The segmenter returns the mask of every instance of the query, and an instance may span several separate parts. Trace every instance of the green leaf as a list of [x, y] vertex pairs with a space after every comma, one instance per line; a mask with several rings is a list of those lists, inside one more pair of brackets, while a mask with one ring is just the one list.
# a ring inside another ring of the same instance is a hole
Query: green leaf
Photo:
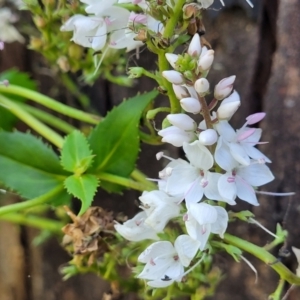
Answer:
[[97, 177], [93, 175], [89, 174], [83, 174], [85, 175], [78, 176], [74, 175], [70, 176], [65, 180], [64, 184], [67, 191], [75, 197], [79, 199], [82, 203], [81, 209], [79, 213], [80, 215], [82, 214], [90, 207], [97, 189], [97, 187], [99, 183]]
[[7, 187], [17, 192], [24, 198], [34, 198], [48, 192], [56, 187], [63, 184], [66, 172], [62, 170], [58, 157], [49, 147], [42, 143], [42, 141], [27, 133], [28, 134], [17, 132], [10, 133], [8, 132], [0, 132], [0, 182], [4, 184]]
[[[31, 90], [35, 90], [37, 89], [35, 81], [34, 81], [28, 77], [30, 76], [26, 73], [21, 72], [15, 69], [11, 69], [0, 74], [0, 81], [7, 80], [8, 80], [10, 84], [12, 84], [20, 86]], [[0, 107], [0, 116], [1, 114], [0, 123], [0, 128], [5, 129], [3, 130], [11, 131], [13, 128], [18, 118], [13, 115], [13, 114], [2, 107]], [[9, 94], [6, 94], [4, 91], [2, 94], [6, 95], [9, 98], [15, 101], [25, 102], [27, 99], [23, 97]]]
[[91, 165], [93, 160], [93, 156], [86, 138], [82, 132], [76, 130], [67, 136], [64, 143], [61, 153], [61, 163], [64, 169], [79, 175], [85, 172], [90, 165]]
[[[124, 177], [129, 177], [134, 168], [139, 150], [139, 139], [138, 128], [142, 112], [151, 101], [157, 96], [158, 92], [156, 90], [148, 93], [134, 97], [122, 103], [111, 111], [95, 128], [89, 137], [90, 146], [95, 156], [94, 162], [92, 170], [98, 172], [100, 171]], [[113, 184], [106, 183], [102, 181], [102, 187], [109, 191], [120, 191], [121, 187]]]

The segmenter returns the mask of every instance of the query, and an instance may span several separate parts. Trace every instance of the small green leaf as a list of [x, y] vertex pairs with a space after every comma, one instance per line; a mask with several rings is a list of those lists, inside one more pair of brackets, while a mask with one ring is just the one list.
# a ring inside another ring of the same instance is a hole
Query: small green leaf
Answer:
[[[95, 155], [95, 160], [91, 170], [95, 171], [101, 171], [124, 177], [129, 177], [134, 168], [139, 150], [139, 139], [138, 128], [142, 112], [151, 101], [157, 96], [158, 92], [156, 90], [148, 93], [134, 97], [122, 103], [111, 111], [95, 128], [89, 137], [89, 142], [92, 150]], [[101, 186], [109, 191], [119, 191], [121, 190], [120, 186], [107, 183], [102, 181]]]
[[222, 243], [222, 248], [224, 248], [227, 253], [233, 257], [236, 262], [239, 262], [240, 260], [241, 254], [242, 256], [242, 251], [238, 248], [234, 246]]
[[48, 192], [53, 189], [58, 185], [62, 185], [65, 178], [65, 173], [59, 163], [58, 156], [46, 145], [42, 143], [42, 141], [27, 133], [28, 134], [17, 132], [0, 132], [0, 182], [4, 184], [7, 187], [17, 192], [24, 198], [34, 198]]
[[92, 163], [94, 157], [89, 147], [88, 141], [82, 132], [76, 130], [67, 136], [63, 145], [61, 153], [61, 163], [64, 169], [79, 175], [83, 174]]
[[249, 211], [241, 211], [239, 212], [230, 212], [230, 218], [237, 218], [243, 221], [249, 222], [249, 218], [251, 218], [255, 217], [254, 214]]
[[[31, 90], [35, 90], [37, 89], [35, 81], [34, 81], [28, 77], [30, 76], [26, 73], [21, 72], [15, 69], [11, 69], [0, 74], [0, 81], [7, 80], [8, 80], [10, 84], [12, 84], [20, 86]], [[13, 114], [2, 107], [0, 107], [0, 116], [1, 114], [0, 123], [0, 128], [5, 129], [3, 130], [11, 131], [18, 118], [13, 115]], [[13, 95], [4, 93], [1, 94], [6, 95], [11, 99], [15, 101], [25, 102], [27, 99], [20, 96]]]
[[91, 205], [94, 196], [97, 190], [97, 187], [99, 183], [97, 177], [93, 175], [89, 174], [85, 174], [81, 176], [79, 176], [73, 175], [68, 177], [65, 181], [64, 184], [67, 191], [75, 197], [79, 199], [82, 203], [81, 209], [79, 213], [80, 215], [84, 213]]

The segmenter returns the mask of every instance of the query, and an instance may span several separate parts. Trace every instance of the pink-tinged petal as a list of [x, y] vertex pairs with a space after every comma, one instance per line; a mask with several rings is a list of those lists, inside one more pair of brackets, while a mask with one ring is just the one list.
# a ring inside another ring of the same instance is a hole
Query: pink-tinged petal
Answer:
[[223, 141], [222, 137], [219, 137], [217, 144], [217, 146], [215, 152], [215, 159], [217, 163], [223, 170], [230, 171], [235, 168], [238, 164], [236, 160], [233, 157], [227, 144]]
[[250, 128], [248, 129], [247, 129], [240, 133], [237, 133], [237, 140], [238, 142], [242, 141], [246, 139], [255, 133], [256, 129], [254, 128]]
[[252, 186], [251, 186], [244, 180], [238, 176], [237, 176], [236, 180], [237, 190], [237, 195], [240, 199], [245, 201], [255, 206], [258, 206], [259, 204], [254, 190]]
[[200, 242], [191, 238], [189, 235], [180, 235], [176, 240], [174, 244], [176, 250], [178, 254], [179, 258], [180, 261], [183, 266], [187, 267], [189, 266], [191, 261], [195, 256], [200, 246]]
[[237, 175], [244, 179], [244, 180], [252, 186], [256, 186], [255, 187], [263, 185], [270, 182], [274, 179], [274, 177], [272, 173], [268, 167], [264, 164], [255, 164], [255, 163], [246, 167], [242, 167], [237, 169]]
[[223, 201], [221, 200], [223, 199], [221, 196], [218, 189], [218, 182], [221, 175], [222, 174], [217, 173], [207, 172], [207, 176], [208, 184], [204, 189], [204, 193], [207, 198], [211, 200]]
[[247, 124], [251, 125], [259, 122], [266, 116], [266, 113], [262, 112], [258, 113], [257, 113], [250, 115], [246, 118], [247, 122]]
[[223, 200], [230, 204], [233, 203], [236, 197], [237, 191], [236, 183], [230, 180], [232, 176], [231, 173], [228, 172], [228, 173], [221, 175], [221, 176], [218, 182], [218, 189], [221, 196], [222, 197], [225, 199]]
[[219, 234], [220, 237], [223, 238], [223, 236], [227, 228], [228, 224], [228, 214], [226, 210], [224, 208], [219, 206], [215, 206], [217, 213], [218, 214], [217, 221], [211, 225], [211, 232], [215, 234]]
[[229, 143], [230, 152], [234, 159], [238, 162], [243, 165], [249, 165], [250, 163], [250, 159], [243, 147], [239, 144], [235, 143]]
[[[262, 129], [256, 128], [252, 128], [254, 129], [254, 133], [247, 138], [242, 141], [241, 143], [251, 146], [255, 146], [259, 141], [261, 137], [262, 133]], [[240, 130], [237, 130], [237, 135], [239, 135], [241, 131], [242, 132], [245, 131], [249, 129], [250, 128], [246, 127]]]
[[171, 242], [165, 241], [160, 241], [152, 244], [148, 247], [139, 255], [138, 260], [138, 261], [142, 263], [146, 263], [150, 261], [152, 257], [157, 257], [163, 254], [170, 253], [176, 253], [174, 248]]
[[194, 142], [190, 144], [184, 143], [183, 145], [183, 149], [186, 155], [186, 156], [192, 165], [199, 169], [204, 170], [209, 170], [213, 165], [213, 161], [214, 163], [213, 157], [209, 150], [198, 141], [194, 141]]

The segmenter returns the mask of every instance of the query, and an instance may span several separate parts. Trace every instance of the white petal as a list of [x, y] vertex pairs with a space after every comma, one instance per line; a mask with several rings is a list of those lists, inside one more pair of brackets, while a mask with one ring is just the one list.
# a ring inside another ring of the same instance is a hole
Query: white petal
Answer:
[[274, 177], [269, 168], [264, 164], [252, 164], [246, 167], [242, 167], [237, 169], [237, 174], [241, 177], [248, 183], [253, 186], [260, 186], [270, 182], [274, 179]]
[[222, 175], [221, 176], [218, 182], [218, 189], [221, 196], [222, 197], [223, 197], [226, 202], [230, 204], [235, 204], [235, 200], [237, 191], [236, 183], [234, 182], [228, 182], [228, 178], [233, 176], [232, 175], [231, 173], [227, 173]]
[[189, 208], [189, 210], [192, 215], [197, 221], [198, 223], [202, 225], [203, 224], [214, 223], [217, 219], [217, 212], [213, 206], [206, 203], [201, 203], [197, 204], [191, 204]]
[[223, 137], [224, 140], [230, 142], [234, 141], [236, 137], [236, 133], [229, 123], [227, 122], [229, 121], [220, 121], [214, 125], [215, 129], [218, 131], [219, 135]]
[[246, 166], [250, 164], [250, 159], [243, 147], [240, 144], [236, 143], [229, 143], [230, 152], [231, 154], [234, 158], [236, 160], [241, 164]]
[[199, 248], [200, 244], [200, 242], [191, 238], [189, 235], [180, 235], [176, 240], [174, 245], [177, 252], [180, 260], [183, 266], [187, 267], [195, 256]]
[[228, 214], [226, 210], [222, 207], [218, 206], [213, 207], [217, 210], [218, 218], [217, 216], [217, 221], [211, 225], [211, 232], [217, 234], [219, 234], [222, 239], [224, 234], [227, 228], [228, 224]]
[[198, 141], [194, 141], [194, 142], [190, 144], [186, 143], [183, 144], [183, 149], [187, 157], [191, 164], [199, 169], [204, 170], [209, 170], [213, 165], [214, 160], [212, 155], [209, 150]]
[[218, 182], [220, 178], [221, 174], [217, 173], [207, 172], [207, 176], [208, 184], [204, 189], [204, 193], [207, 198], [211, 200], [215, 200], [222, 201], [222, 198], [219, 192], [218, 187]]
[[151, 258], [160, 256], [163, 254], [170, 254], [171, 257], [171, 255], [176, 253], [174, 248], [171, 242], [167, 241], [160, 241], [152, 244], [148, 247], [139, 255], [138, 260], [139, 262], [146, 263], [150, 261], [152, 259]]
[[220, 136], [218, 140], [216, 149], [215, 154], [215, 159], [218, 165], [223, 169], [227, 171], [229, 171], [233, 169], [238, 166], [238, 164], [231, 154], [230, 150], [225, 141], [224, 142], [221, 136]]
[[245, 143], [243, 143], [243, 146], [245, 150], [249, 157], [256, 160], [264, 160], [266, 162], [271, 163], [271, 160], [260, 151], [256, 148], [252, 146], [248, 145], [245, 145]]
[[154, 288], [163, 288], [168, 286], [174, 283], [174, 280], [154, 280], [153, 281], [149, 281], [148, 280], [147, 285]]
[[240, 199], [245, 201], [253, 205], [258, 206], [259, 204], [254, 190], [252, 186], [251, 186], [244, 180], [238, 176], [236, 176], [236, 183], [237, 191], [237, 195]]
[[186, 191], [184, 196], [185, 198], [186, 204], [188, 205], [192, 203], [196, 203], [200, 201], [203, 198], [204, 190], [202, 186], [200, 184], [201, 177], [198, 177], [190, 186]]

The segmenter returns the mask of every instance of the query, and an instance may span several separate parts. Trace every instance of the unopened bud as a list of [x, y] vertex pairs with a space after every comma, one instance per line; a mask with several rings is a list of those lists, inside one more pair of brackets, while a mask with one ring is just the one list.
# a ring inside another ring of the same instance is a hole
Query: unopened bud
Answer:
[[170, 64], [175, 70], [176, 68], [176, 62], [178, 59], [178, 55], [171, 53], [167, 53], [165, 54], [166, 58]]
[[225, 78], [218, 83], [215, 87], [214, 94], [215, 99], [220, 100], [221, 100], [225, 98], [230, 95], [230, 94], [233, 89], [233, 84], [235, 80], [236, 76], [234, 75], [226, 78]]
[[68, 60], [67, 57], [63, 56], [60, 56], [57, 60], [56, 62], [60, 68], [63, 72], [68, 72], [70, 69], [70, 65]]
[[196, 33], [193, 37], [191, 41], [187, 52], [190, 56], [198, 58], [200, 56], [201, 52], [201, 45], [200, 36]]
[[207, 70], [210, 69], [211, 66], [213, 62], [214, 58], [214, 50], [208, 50], [202, 57], [202, 54], [198, 61], [198, 70], [202, 72]]
[[184, 84], [184, 78], [182, 74], [181, 73], [174, 70], [169, 70], [167, 71], [163, 71], [162, 74], [164, 78], [165, 78], [170, 82], [176, 85], [179, 85]]
[[144, 72], [144, 68], [140, 67], [131, 67], [128, 72], [129, 78], [138, 78], [142, 76]]
[[230, 96], [223, 100], [220, 106], [217, 111], [217, 115], [218, 119], [222, 119], [229, 120], [232, 116], [237, 110], [240, 105], [240, 99], [239, 94], [235, 91], [233, 91], [233, 92]]
[[188, 143], [191, 142], [194, 138], [195, 137], [193, 133], [186, 132], [174, 126], [171, 126], [158, 132], [158, 135], [162, 136], [162, 141], [168, 143], [169, 143], [176, 147], [181, 147], [185, 141], [186, 142]]
[[201, 105], [199, 101], [199, 100], [196, 99], [191, 97], [187, 97], [180, 100], [181, 107], [187, 112], [195, 114], [199, 113], [201, 109]]
[[201, 144], [206, 145], [212, 145], [216, 143], [218, 139], [218, 135], [216, 131], [213, 129], [207, 129], [199, 134], [199, 140]]
[[201, 95], [206, 94], [209, 89], [209, 83], [207, 79], [205, 78], [201, 78], [197, 80], [196, 81], [194, 85], [194, 87], [198, 94]]
[[189, 96], [189, 94], [187, 90], [187, 89], [182, 86], [173, 84], [172, 86], [175, 94], [177, 98], [177, 99], [181, 100], [179, 99], [185, 98]]
[[195, 121], [192, 118], [185, 114], [169, 114], [167, 117], [168, 121], [173, 125], [185, 131], [191, 131], [195, 130], [197, 126]]

